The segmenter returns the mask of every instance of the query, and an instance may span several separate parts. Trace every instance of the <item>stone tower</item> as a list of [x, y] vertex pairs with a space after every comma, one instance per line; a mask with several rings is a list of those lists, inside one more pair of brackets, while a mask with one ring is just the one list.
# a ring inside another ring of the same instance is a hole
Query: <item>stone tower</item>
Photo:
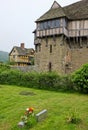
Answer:
[[34, 32], [35, 56], [35, 64], [38, 65], [40, 71], [43, 72], [51, 71], [55, 71], [62, 74], [67, 73], [65, 74], [70, 73], [82, 66], [84, 64], [88, 62], [88, 8], [88, 4], [87, 0], [83, 0], [67, 6], [65, 7], [61, 7], [55, 0], [54, 2], [50, 9], [43, 15], [38, 19], [36, 21], [36, 28]]

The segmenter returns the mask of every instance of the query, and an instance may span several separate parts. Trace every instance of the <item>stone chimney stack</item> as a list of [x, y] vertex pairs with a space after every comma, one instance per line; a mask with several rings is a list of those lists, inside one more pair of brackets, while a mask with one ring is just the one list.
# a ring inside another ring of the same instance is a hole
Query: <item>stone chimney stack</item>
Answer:
[[24, 43], [21, 43], [21, 48], [24, 49], [25, 47]]

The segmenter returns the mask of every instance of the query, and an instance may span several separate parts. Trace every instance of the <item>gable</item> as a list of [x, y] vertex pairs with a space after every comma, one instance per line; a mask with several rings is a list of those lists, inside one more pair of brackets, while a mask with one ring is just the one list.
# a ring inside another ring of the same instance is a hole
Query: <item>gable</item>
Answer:
[[19, 53], [18, 52], [16, 48], [17, 47], [13, 47], [10, 53], [9, 52], [9, 56], [12, 55]]
[[51, 7], [51, 9], [53, 9], [61, 7], [55, 0], [53, 4]]

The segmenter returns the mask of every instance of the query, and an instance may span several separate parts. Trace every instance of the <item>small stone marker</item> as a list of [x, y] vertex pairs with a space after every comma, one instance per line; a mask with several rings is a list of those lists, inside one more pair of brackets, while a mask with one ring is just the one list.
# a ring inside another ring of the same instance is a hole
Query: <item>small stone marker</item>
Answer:
[[20, 128], [24, 127], [25, 123], [22, 121], [21, 120], [18, 124], [18, 125]]
[[37, 114], [36, 113], [36, 118], [38, 122], [42, 121], [43, 120], [47, 117], [47, 110], [45, 109], [43, 110]]

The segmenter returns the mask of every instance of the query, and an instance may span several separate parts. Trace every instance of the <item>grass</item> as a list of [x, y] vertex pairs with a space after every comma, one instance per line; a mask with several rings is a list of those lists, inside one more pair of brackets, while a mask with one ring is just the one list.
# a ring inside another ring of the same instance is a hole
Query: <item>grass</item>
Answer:
[[[23, 114], [24, 116], [25, 109], [28, 107], [34, 107], [35, 111], [35, 114], [39, 112], [44, 109], [47, 109], [48, 113], [48, 114], [47, 118], [43, 121], [36, 123], [29, 129], [34, 130], [88, 130], [88, 95], [84, 95], [75, 93], [69, 93], [55, 92], [51, 91], [39, 90], [28, 88], [13, 86], [4, 85], [0, 85], [0, 130], [19, 130], [18, 126], [17, 125], [20, 120], [20, 118]], [[82, 120], [80, 122], [76, 124], [72, 123], [67, 123], [66, 118], [71, 116], [72, 113], [74, 113], [76, 117]], [[21, 129], [24, 130], [29, 130], [28, 126]]]

